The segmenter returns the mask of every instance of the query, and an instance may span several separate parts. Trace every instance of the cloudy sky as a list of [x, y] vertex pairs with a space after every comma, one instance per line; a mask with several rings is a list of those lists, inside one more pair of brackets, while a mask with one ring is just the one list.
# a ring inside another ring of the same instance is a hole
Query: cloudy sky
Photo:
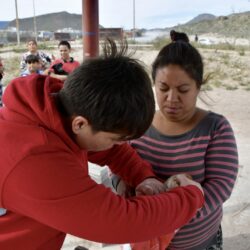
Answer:
[[[99, 0], [99, 23], [105, 27], [122, 27], [126, 29], [130, 29], [133, 28], [133, 1], [135, 1], [135, 20], [136, 28], [160, 28], [169, 27], [186, 22], [198, 15], [204, 13], [213, 14], [217, 16], [248, 11], [250, 11], [250, 0]], [[82, 10], [82, 1], [80, 0], [27, 0], [17, 0], [19, 18], [32, 17], [34, 13], [33, 10], [33, 2], [35, 7], [35, 14], [38, 15], [56, 12], [65, 11], [70, 13], [81, 14]], [[15, 10], [15, 0], [1, 0], [0, 13], [0, 21], [9, 21], [15, 19], [16, 15]]]

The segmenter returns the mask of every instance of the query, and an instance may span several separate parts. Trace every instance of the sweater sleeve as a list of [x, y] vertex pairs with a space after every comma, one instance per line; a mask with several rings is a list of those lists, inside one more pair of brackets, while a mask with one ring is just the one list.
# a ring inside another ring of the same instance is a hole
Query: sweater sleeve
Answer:
[[206, 155], [205, 160], [205, 180], [203, 184], [202, 184], [205, 195], [205, 204], [203, 208], [198, 212], [197, 217], [208, 215], [213, 212], [227, 200], [230, 196], [235, 183], [238, 171], [238, 156], [236, 143], [233, 131], [228, 121], [223, 117], [222, 118], [215, 129], [211, 139], [208, 146]]
[[23, 55], [22, 55], [20, 63], [20, 70], [21, 72], [25, 71], [26, 67], [26, 62], [25, 62], [27, 55], [25, 54]]
[[127, 183], [131, 186], [135, 187], [145, 179], [151, 177], [155, 177], [155, 176], [149, 163], [142, 159], [132, 147], [129, 144], [125, 143], [124, 144], [115, 146], [110, 150], [95, 153], [93, 152], [88, 154], [89, 161], [90, 161], [99, 165], [108, 165], [112, 172], [113, 173], [119, 176]]
[[42, 51], [39, 51], [38, 54], [41, 60], [42, 66], [42, 68], [43, 70], [49, 68], [50, 66], [51, 60], [49, 56], [50, 55], [48, 55]]
[[144, 241], [154, 237], [172, 232], [189, 221], [203, 204], [203, 196], [200, 190], [194, 186], [189, 186], [181, 188], [177, 188], [170, 192], [152, 196], [143, 196], [126, 199], [115, 194], [108, 188], [97, 184], [89, 177], [87, 172], [86, 161], [78, 161], [75, 156], [66, 152], [54, 152], [52, 151], [47, 154], [39, 154], [39, 161], [37, 154], [30, 155], [18, 163], [6, 180], [2, 195], [4, 207], [8, 210], [33, 219], [43, 224], [63, 232], [71, 234], [89, 240], [106, 243], [120, 243]]

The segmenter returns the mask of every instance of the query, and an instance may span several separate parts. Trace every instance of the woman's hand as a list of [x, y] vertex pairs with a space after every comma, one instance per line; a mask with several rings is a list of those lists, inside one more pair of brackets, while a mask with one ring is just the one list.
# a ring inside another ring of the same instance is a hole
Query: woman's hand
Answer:
[[[176, 174], [178, 175], [171, 176], [165, 183], [165, 187], [169, 188], [168, 189], [168, 190], [175, 187], [181, 186], [185, 187], [183, 186], [193, 185], [199, 188], [203, 194], [204, 196], [204, 192], [199, 182], [193, 181], [191, 176], [186, 174]], [[169, 184], [166, 186], [167, 182]]]
[[119, 195], [127, 198], [130, 197], [135, 196], [135, 189], [126, 184], [123, 180], [120, 180], [118, 184], [117, 183], [116, 191], [118, 195], [119, 193]]

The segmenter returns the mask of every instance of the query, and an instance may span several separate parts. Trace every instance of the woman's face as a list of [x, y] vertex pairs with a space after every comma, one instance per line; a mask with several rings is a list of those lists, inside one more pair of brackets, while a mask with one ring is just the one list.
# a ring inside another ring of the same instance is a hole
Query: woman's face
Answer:
[[163, 115], [167, 119], [171, 121], [185, 121], [192, 117], [196, 109], [196, 105], [197, 97], [199, 93], [199, 89], [197, 88], [196, 81], [189, 76], [179, 65], [170, 65], [164, 66], [156, 70], [155, 84], [155, 89], [157, 102], [160, 110]]

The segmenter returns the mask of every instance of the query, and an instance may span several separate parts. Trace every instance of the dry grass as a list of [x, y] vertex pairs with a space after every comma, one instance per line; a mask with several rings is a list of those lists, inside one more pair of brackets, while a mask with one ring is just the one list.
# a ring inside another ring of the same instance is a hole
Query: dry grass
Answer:
[[208, 84], [213, 88], [222, 87], [229, 90], [242, 89], [249, 90], [250, 86], [250, 76], [248, 66], [250, 62], [250, 51], [244, 51], [244, 53], [240, 53], [234, 50], [228, 50], [200, 49], [202, 55], [203, 55], [205, 66], [205, 74], [213, 74]]

